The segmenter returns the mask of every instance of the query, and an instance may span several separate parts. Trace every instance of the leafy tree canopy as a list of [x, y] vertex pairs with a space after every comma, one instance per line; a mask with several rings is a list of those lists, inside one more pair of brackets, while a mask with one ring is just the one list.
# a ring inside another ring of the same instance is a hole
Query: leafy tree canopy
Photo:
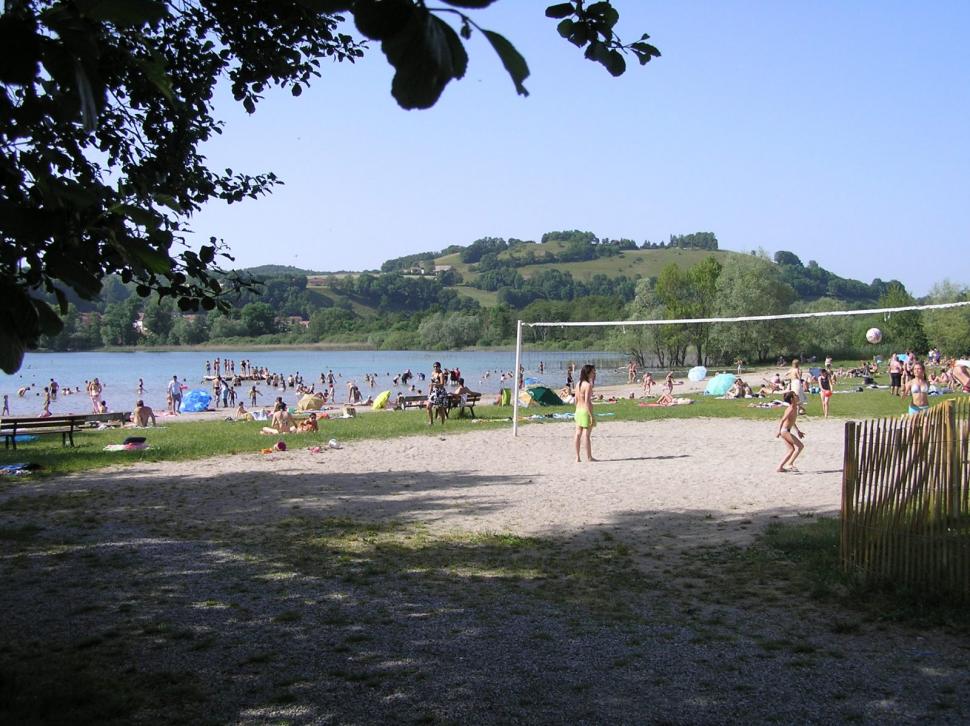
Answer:
[[[198, 147], [223, 129], [212, 105], [216, 84], [227, 81], [235, 99], [251, 114], [267, 89], [284, 86], [296, 97], [319, 74], [322, 60], [356, 61], [373, 39], [395, 71], [390, 93], [404, 109], [434, 106], [448, 82], [464, 76], [468, 60], [463, 41], [479, 31], [495, 50], [519, 93], [526, 95], [527, 62], [503, 35], [480, 27], [468, 12], [488, 7], [496, 0], [443, 0], [445, 7], [432, 12], [419, 0], [8, 0], [0, 21], [0, 171], [0, 296], [6, 302], [0, 314], [0, 368], [11, 373], [20, 367], [26, 348], [35, 344], [42, 333], [57, 334], [63, 323], [45, 297], [53, 296], [62, 314], [67, 312], [69, 290], [85, 300], [97, 297], [107, 274], [137, 284], [137, 295], [172, 297], [183, 312], [227, 307], [221, 293], [247, 283], [237, 277], [220, 275], [219, 261], [229, 258], [224, 244], [215, 237], [195, 251], [185, 244], [189, 218], [209, 200], [220, 199], [232, 203], [267, 194], [278, 181], [272, 172], [253, 174], [209, 169]], [[559, 34], [615, 76], [624, 72], [628, 54], [643, 64], [660, 54], [644, 37], [624, 45], [614, 31], [619, 15], [611, 3], [574, 0], [548, 6], [545, 16], [557, 20]], [[188, 342], [202, 325], [177, 327]], [[456, 20], [457, 33], [441, 16]]]

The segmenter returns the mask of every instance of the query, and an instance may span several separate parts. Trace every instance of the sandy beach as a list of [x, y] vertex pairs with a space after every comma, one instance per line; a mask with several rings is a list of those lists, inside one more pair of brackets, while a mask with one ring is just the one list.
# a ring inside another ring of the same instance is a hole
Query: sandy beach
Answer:
[[[804, 420], [807, 447], [798, 473], [780, 474], [773, 472], [785, 449], [775, 437], [777, 423], [736, 420], [660, 420], [652, 422], [612, 422], [603, 417], [593, 434], [594, 454], [599, 462], [576, 464], [571, 448], [573, 425], [568, 422], [521, 426], [515, 440], [508, 429], [360, 442], [315, 454], [300, 449], [271, 455], [244, 455], [199, 461], [144, 464], [122, 470], [129, 485], [160, 480], [219, 485], [218, 490], [243, 486], [256, 499], [280, 497], [271, 507], [253, 509], [249, 516], [276, 516], [276, 508], [294, 504], [330, 516], [419, 520], [437, 528], [544, 535], [580, 534], [592, 528], [611, 527], [634, 539], [640, 536], [656, 539], [665, 523], [663, 512], [677, 512], [677, 527], [696, 517], [699, 526], [677, 535], [692, 541], [698, 537], [742, 539], [755, 528], [726, 529], [718, 523], [746, 520], [771, 521], [774, 517], [837, 512], [840, 498], [843, 423], [836, 420]], [[95, 485], [105, 477], [97, 473], [74, 476], [78, 485]], [[201, 518], [207, 517], [208, 496], [199, 502]], [[286, 480], [289, 494], [272, 483], [278, 478]], [[350, 482], [355, 496], [343, 492], [341, 482]], [[224, 504], [212, 499], [215, 516]]]

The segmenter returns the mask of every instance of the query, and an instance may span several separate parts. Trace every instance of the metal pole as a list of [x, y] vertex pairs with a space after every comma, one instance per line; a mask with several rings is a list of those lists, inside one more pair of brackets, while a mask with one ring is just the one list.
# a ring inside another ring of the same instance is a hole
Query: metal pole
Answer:
[[513, 373], [512, 393], [513, 399], [513, 428], [512, 426], [513, 437], [517, 436], [518, 413], [519, 405], [518, 389], [519, 373], [521, 357], [522, 331], [523, 324], [521, 319], [517, 323], [515, 359], [515, 367]]

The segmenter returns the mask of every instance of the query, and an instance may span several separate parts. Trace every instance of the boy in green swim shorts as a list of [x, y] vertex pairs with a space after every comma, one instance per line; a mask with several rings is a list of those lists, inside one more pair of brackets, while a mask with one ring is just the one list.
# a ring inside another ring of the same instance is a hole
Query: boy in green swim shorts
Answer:
[[592, 429], [595, 425], [595, 418], [592, 410], [593, 388], [596, 373], [594, 365], [588, 364], [583, 366], [580, 373], [580, 379], [576, 394], [576, 409], [575, 414], [576, 430], [574, 438], [575, 453], [577, 462], [581, 461], [581, 448], [584, 442], [587, 461], [597, 461], [592, 457], [590, 436]]

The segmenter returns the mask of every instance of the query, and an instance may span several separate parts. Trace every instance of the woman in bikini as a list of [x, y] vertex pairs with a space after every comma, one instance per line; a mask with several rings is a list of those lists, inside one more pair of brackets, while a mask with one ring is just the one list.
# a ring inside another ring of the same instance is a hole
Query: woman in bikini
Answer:
[[913, 364], [912, 377], [904, 385], [904, 391], [912, 397], [908, 410], [908, 414], [915, 414], [929, 409], [928, 395], [929, 391], [929, 384], [926, 378], [925, 367], [920, 361]]
[[[802, 451], [804, 446], [800, 440], [805, 434], [799, 429], [796, 422], [798, 414], [799, 400], [795, 392], [789, 391], [784, 394], [783, 399], [787, 406], [780, 422], [776, 438], [781, 438], [785, 441], [788, 450], [777, 470], [778, 472], [797, 471], [794, 463]], [[793, 428], [798, 438], [792, 435]], [[790, 469], [784, 468], [787, 463]]]
[[593, 403], [593, 387], [596, 375], [595, 367], [590, 364], [582, 366], [579, 383], [576, 394], [576, 406], [575, 415], [576, 429], [574, 439], [575, 454], [577, 463], [581, 461], [581, 447], [584, 443], [588, 461], [596, 461], [591, 454], [591, 430], [596, 425], [592, 409]]

